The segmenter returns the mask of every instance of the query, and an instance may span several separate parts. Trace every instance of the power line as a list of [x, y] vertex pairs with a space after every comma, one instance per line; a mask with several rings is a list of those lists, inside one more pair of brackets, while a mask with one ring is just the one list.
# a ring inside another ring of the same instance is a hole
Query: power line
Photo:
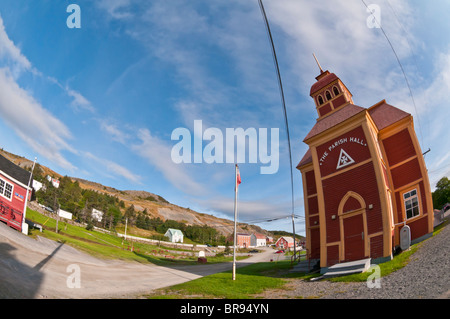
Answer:
[[[288, 123], [287, 112], [286, 108], [283, 88], [282, 83], [281, 76], [278, 63], [274, 44], [269, 24], [263, 4], [262, 0], [258, 0], [260, 9], [266, 26], [267, 32], [271, 45], [272, 51], [272, 55], [277, 75], [278, 83], [282, 104], [284, 116], [287, 138], [289, 155], [290, 165], [291, 182], [292, 208], [292, 224], [293, 228], [294, 240], [295, 242], [295, 234], [294, 211], [294, 197], [293, 174], [293, 170], [291, 149], [290, 140], [289, 128]], [[295, 252], [295, 244], [294, 246], [294, 254]]]
[[406, 84], [409, 90], [412, 101], [417, 115], [417, 119], [419, 126], [420, 136], [421, 134], [422, 146], [423, 144], [423, 137], [421, 124], [419, 119], [419, 115], [413, 94], [407, 77], [402, 64], [394, 48], [392, 43], [381, 25], [381, 24], [376, 18], [373, 13], [365, 2], [364, 0], [361, 0], [362, 2], [366, 7], [368, 12], [370, 12], [375, 21], [385, 37], [389, 44], [396, 58], [402, 72], [405, 79]]

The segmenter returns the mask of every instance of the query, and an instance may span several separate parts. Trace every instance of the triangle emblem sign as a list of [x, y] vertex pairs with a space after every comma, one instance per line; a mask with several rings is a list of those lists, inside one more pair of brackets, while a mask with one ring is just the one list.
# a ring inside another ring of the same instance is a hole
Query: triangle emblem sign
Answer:
[[339, 157], [338, 162], [336, 169], [337, 170], [352, 164], [356, 162], [342, 149], [341, 149]]

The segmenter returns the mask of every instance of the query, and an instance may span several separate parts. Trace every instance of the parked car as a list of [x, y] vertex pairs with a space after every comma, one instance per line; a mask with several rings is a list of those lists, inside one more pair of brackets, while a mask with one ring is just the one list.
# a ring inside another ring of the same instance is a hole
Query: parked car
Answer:
[[259, 251], [255, 249], [251, 250], [250, 249], [249, 253], [259, 253]]
[[286, 252], [282, 249], [277, 251], [274, 253], [280, 254], [278, 253], [282, 253]]

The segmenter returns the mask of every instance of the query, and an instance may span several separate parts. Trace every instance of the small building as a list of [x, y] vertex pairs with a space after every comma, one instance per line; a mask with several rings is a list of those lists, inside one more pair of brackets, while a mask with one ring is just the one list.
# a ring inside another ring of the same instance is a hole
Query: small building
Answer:
[[32, 185], [32, 187], [36, 192], [43, 188], [43, 184], [40, 182], [36, 180], [33, 180]]
[[272, 244], [274, 241], [273, 237], [269, 236], [266, 236], [266, 243], [268, 244]]
[[293, 247], [294, 247], [294, 240], [292, 237], [288, 237], [282, 236], [284, 237], [281, 237], [276, 241], [275, 246], [279, 249], [287, 249]]
[[246, 248], [251, 246], [251, 235], [243, 233], [238, 233], [236, 234], [237, 240], [237, 247], [242, 248]]
[[27, 186], [30, 179], [31, 173], [18, 166], [0, 154], [0, 221], [4, 222], [9, 226], [22, 232], [22, 225], [24, 224], [23, 215], [25, 204], [25, 200], [28, 189], [29, 193], [28, 200], [31, 199], [32, 188]]
[[266, 236], [262, 234], [261, 234], [256, 233], [251, 235], [251, 241], [250, 245], [254, 247], [262, 247], [266, 246]]
[[310, 260], [320, 260], [321, 271], [338, 263], [371, 258], [373, 263], [380, 263], [391, 259], [393, 250], [400, 245], [400, 235], [403, 228], [410, 229], [410, 237], [413, 244], [432, 235], [434, 220], [431, 192], [427, 170], [421, 148], [414, 129], [413, 117], [409, 114], [383, 100], [367, 108], [355, 105], [350, 91], [336, 74], [321, 70], [310, 90], [318, 117], [313, 127], [302, 141], [309, 146], [297, 167], [302, 174], [306, 227], [306, 246]]
[[58, 179], [54, 178], [53, 179], [50, 175], [46, 175], [48, 176], [46, 177], [48, 181], [52, 183], [53, 187], [58, 188], [59, 188], [60, 182]]
[[91, 217], [95, 220], [99, 222], [101, 222], [103, 218], [104, 213], [101, 211], [94, 208], [92, 210]]
[[181, 230], [169, 228], [164, 235], [164, 236], [169, 238], [169, 241], [173, 243], [177, 243], [178, 242], [183, 243], [183, 238], [184, 236]]

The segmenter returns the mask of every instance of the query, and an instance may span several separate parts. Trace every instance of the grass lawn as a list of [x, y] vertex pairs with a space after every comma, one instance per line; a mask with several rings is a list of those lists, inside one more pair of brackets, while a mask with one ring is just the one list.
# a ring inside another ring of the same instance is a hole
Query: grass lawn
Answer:
[[[196, 256], [185, 256], [181, 259], [176, 259], [181, 255], [168, 252], [166, 248], [144, 243], [132, 242], [111, 234], [107, 234], [93, 230], [87, 230], [83, 227], [77, 226], [61, 221], [58, 224], [58, 233], [56, 233], [56, 220], [48, 217], [28, 208], [27, 211], [27, 219], [31, 220], [39, 224], [43, 225], [44, 229], [42, 233], [36, 229], [30, 229], [30, 237], [41, 236], [75, 247], [80, 250], [100, 258], [117, 259], [141, 262], [145, 263], [148, 262], [163, 266], [174, 265], [193, 265], [198, 264]], [[208, 257], [208, 263], [215, 263], [231, 261], [233, 257]], [[129, 249], [133, 246], [133, 250]]]
[[280, 288], [287, 282], [282, 278], [285, 278], [291, 266], [290, 261], [281, 261], [276, 263], [274, 262], [259, 263], [236, 269], [236, 280], [232, 281], [232, 271], [223, 272], [203, 277], [195, 280], [165, 288], [160, 289], [146, 297], [154, 299], [160, 298], [169, 299], [215, 298], [226, 299], [254, 299], [253, 295], [261, 293], [267, 289], [273, 289]]

